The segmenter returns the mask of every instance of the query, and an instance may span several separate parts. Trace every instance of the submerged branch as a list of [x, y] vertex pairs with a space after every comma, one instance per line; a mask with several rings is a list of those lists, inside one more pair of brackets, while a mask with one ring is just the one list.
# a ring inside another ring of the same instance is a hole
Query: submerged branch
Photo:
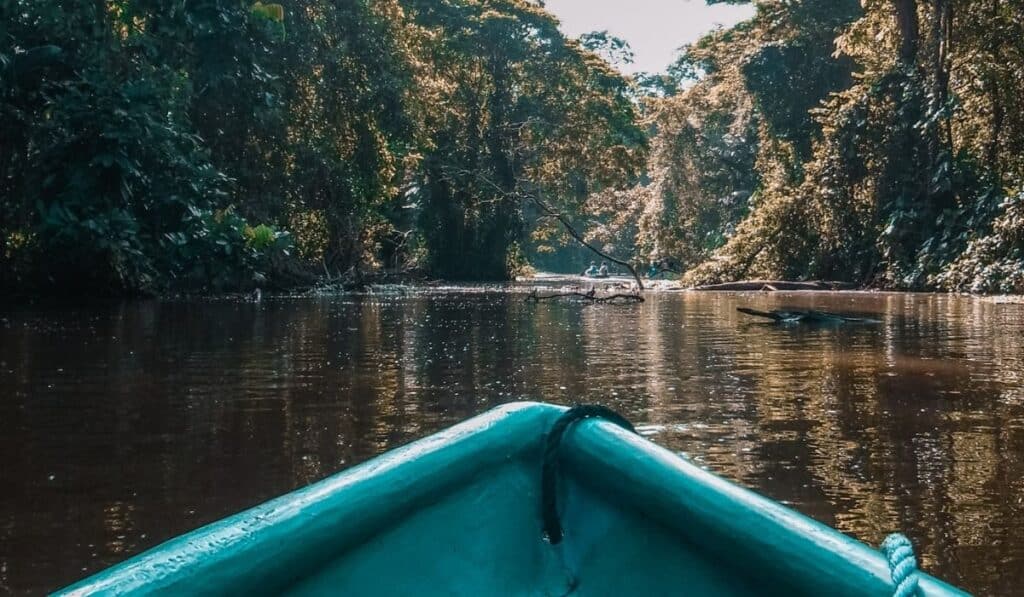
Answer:
[[835, 313], [813, 310], [785, 310], [761, 311], [750, 308], [737, 307], [737, 311], [748, 315], [772, 320], [779, 323], [792, 323], [796, 322], [811, 323], [881, 323], [877, 320], [861, 317], [848, 316]]
[[620, 293], [604, 296], [598, 296], [593, 289], [586, 293], [575, 291], [540, 296], [538, 292], [539, 291], [535, 290], [525, 299], [529, 302], [538, 302], [546, 300], [553, 300], [561, 298], [567, 298], [580, 299], [596, 303], [610, 303], [619, 301], [630, 303], [640, 303], [645, 302], [644, 297], [636, 293], [624, 294]]

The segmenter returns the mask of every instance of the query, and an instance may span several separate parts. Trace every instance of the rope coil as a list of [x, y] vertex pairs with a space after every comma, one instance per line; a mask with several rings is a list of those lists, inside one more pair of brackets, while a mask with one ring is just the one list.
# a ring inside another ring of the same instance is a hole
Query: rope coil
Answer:
[[881, 545], [881, 550], [885, 556], [889, 566], [891, 579], [895, 587], [893, 597], [914, 597], [918, 595], [918, 586], [919, 580], [917, 570], [917, 563], [912, 544], [908, 538], [898, 532], [888, 536]]
[[576, 422], [591, 418], [603, 419], [635, 433], [632, 424], [621, 415], [610, 409], [599, 405], [577, 405], [567, 410], [555, 421], [546, 435], [543, 456], [541, 488], [541, 500], [543, 528], [544, 535], [550, 544], [557, 545], [563, 540], [563, 530], [560, 522], [557, 503], [557, 483], [559, 463], [558, 454], [562, 439], [567, 430]]

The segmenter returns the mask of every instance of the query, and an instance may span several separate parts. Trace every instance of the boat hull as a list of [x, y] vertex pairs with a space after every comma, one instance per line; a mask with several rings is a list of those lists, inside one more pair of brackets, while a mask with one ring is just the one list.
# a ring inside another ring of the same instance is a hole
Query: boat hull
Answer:
[[[565, 409], [544, 404], [520, 403], [507, 405], [320, 482], [172, 540], [58, 593], [65, 595], [125, 594], [460, 595], [893, 595], [887, 561], [874, 549], [763, 497], [732, 484], [635, 435], [604, 421], [588, 420], [573, 425], [562, 440], [558, 503], [565, 540], [554, 546], [542, 537], [540, 478], [544, 433]], [[958, 589], [921, 573], [920, 590], [924, 596], [963, 595]]]

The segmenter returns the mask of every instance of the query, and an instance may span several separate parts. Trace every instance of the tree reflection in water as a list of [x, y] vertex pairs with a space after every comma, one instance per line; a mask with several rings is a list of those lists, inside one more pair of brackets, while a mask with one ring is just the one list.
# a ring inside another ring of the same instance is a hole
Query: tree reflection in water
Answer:
[[[1024, 582], [1024, 348], [1024, 305], [999, 305], [975, 299], [929, 295], [863, 294], [650, 294], [644, 305], [531, 304], [515, 293], [449, 291], [398, 295], [264, 300], [259, 304], [218, 301], [133, 303], [115, 307], [8, 310], [0, 315], [0, 429], [5, 492], [0, 493], [0, 587], [19, 592], [55, 588], [171, 537], [330, 474], [503, 402], [521, 398], [602, 403], [622, 411], [655, 441], [687, 455], [698, 463], [872, 544], [894, 529], [914, 536], [926, 569], [980, 594], [1008, 594]], [[772, 326], [739, 318], [736, 306], [813, 308], [875, 315], [883, 323], [871, 326]]]

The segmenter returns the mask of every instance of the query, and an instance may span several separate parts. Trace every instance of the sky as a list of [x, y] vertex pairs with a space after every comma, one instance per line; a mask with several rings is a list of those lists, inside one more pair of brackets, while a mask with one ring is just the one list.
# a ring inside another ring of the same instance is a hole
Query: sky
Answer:
[[633, 64], [623, 66], [624, 70], [631, 72], [662, 72], [676, 58], [678, 47], [696, 40], [719, 24], [728, 27], [754, 15], [753, 5], [706, 5], [704, 0], [546, 0], [546, 8], [561, 20], [563, 33], [573, 37], [587, 32], [605, 30], [627, 41], [635, 54]]

